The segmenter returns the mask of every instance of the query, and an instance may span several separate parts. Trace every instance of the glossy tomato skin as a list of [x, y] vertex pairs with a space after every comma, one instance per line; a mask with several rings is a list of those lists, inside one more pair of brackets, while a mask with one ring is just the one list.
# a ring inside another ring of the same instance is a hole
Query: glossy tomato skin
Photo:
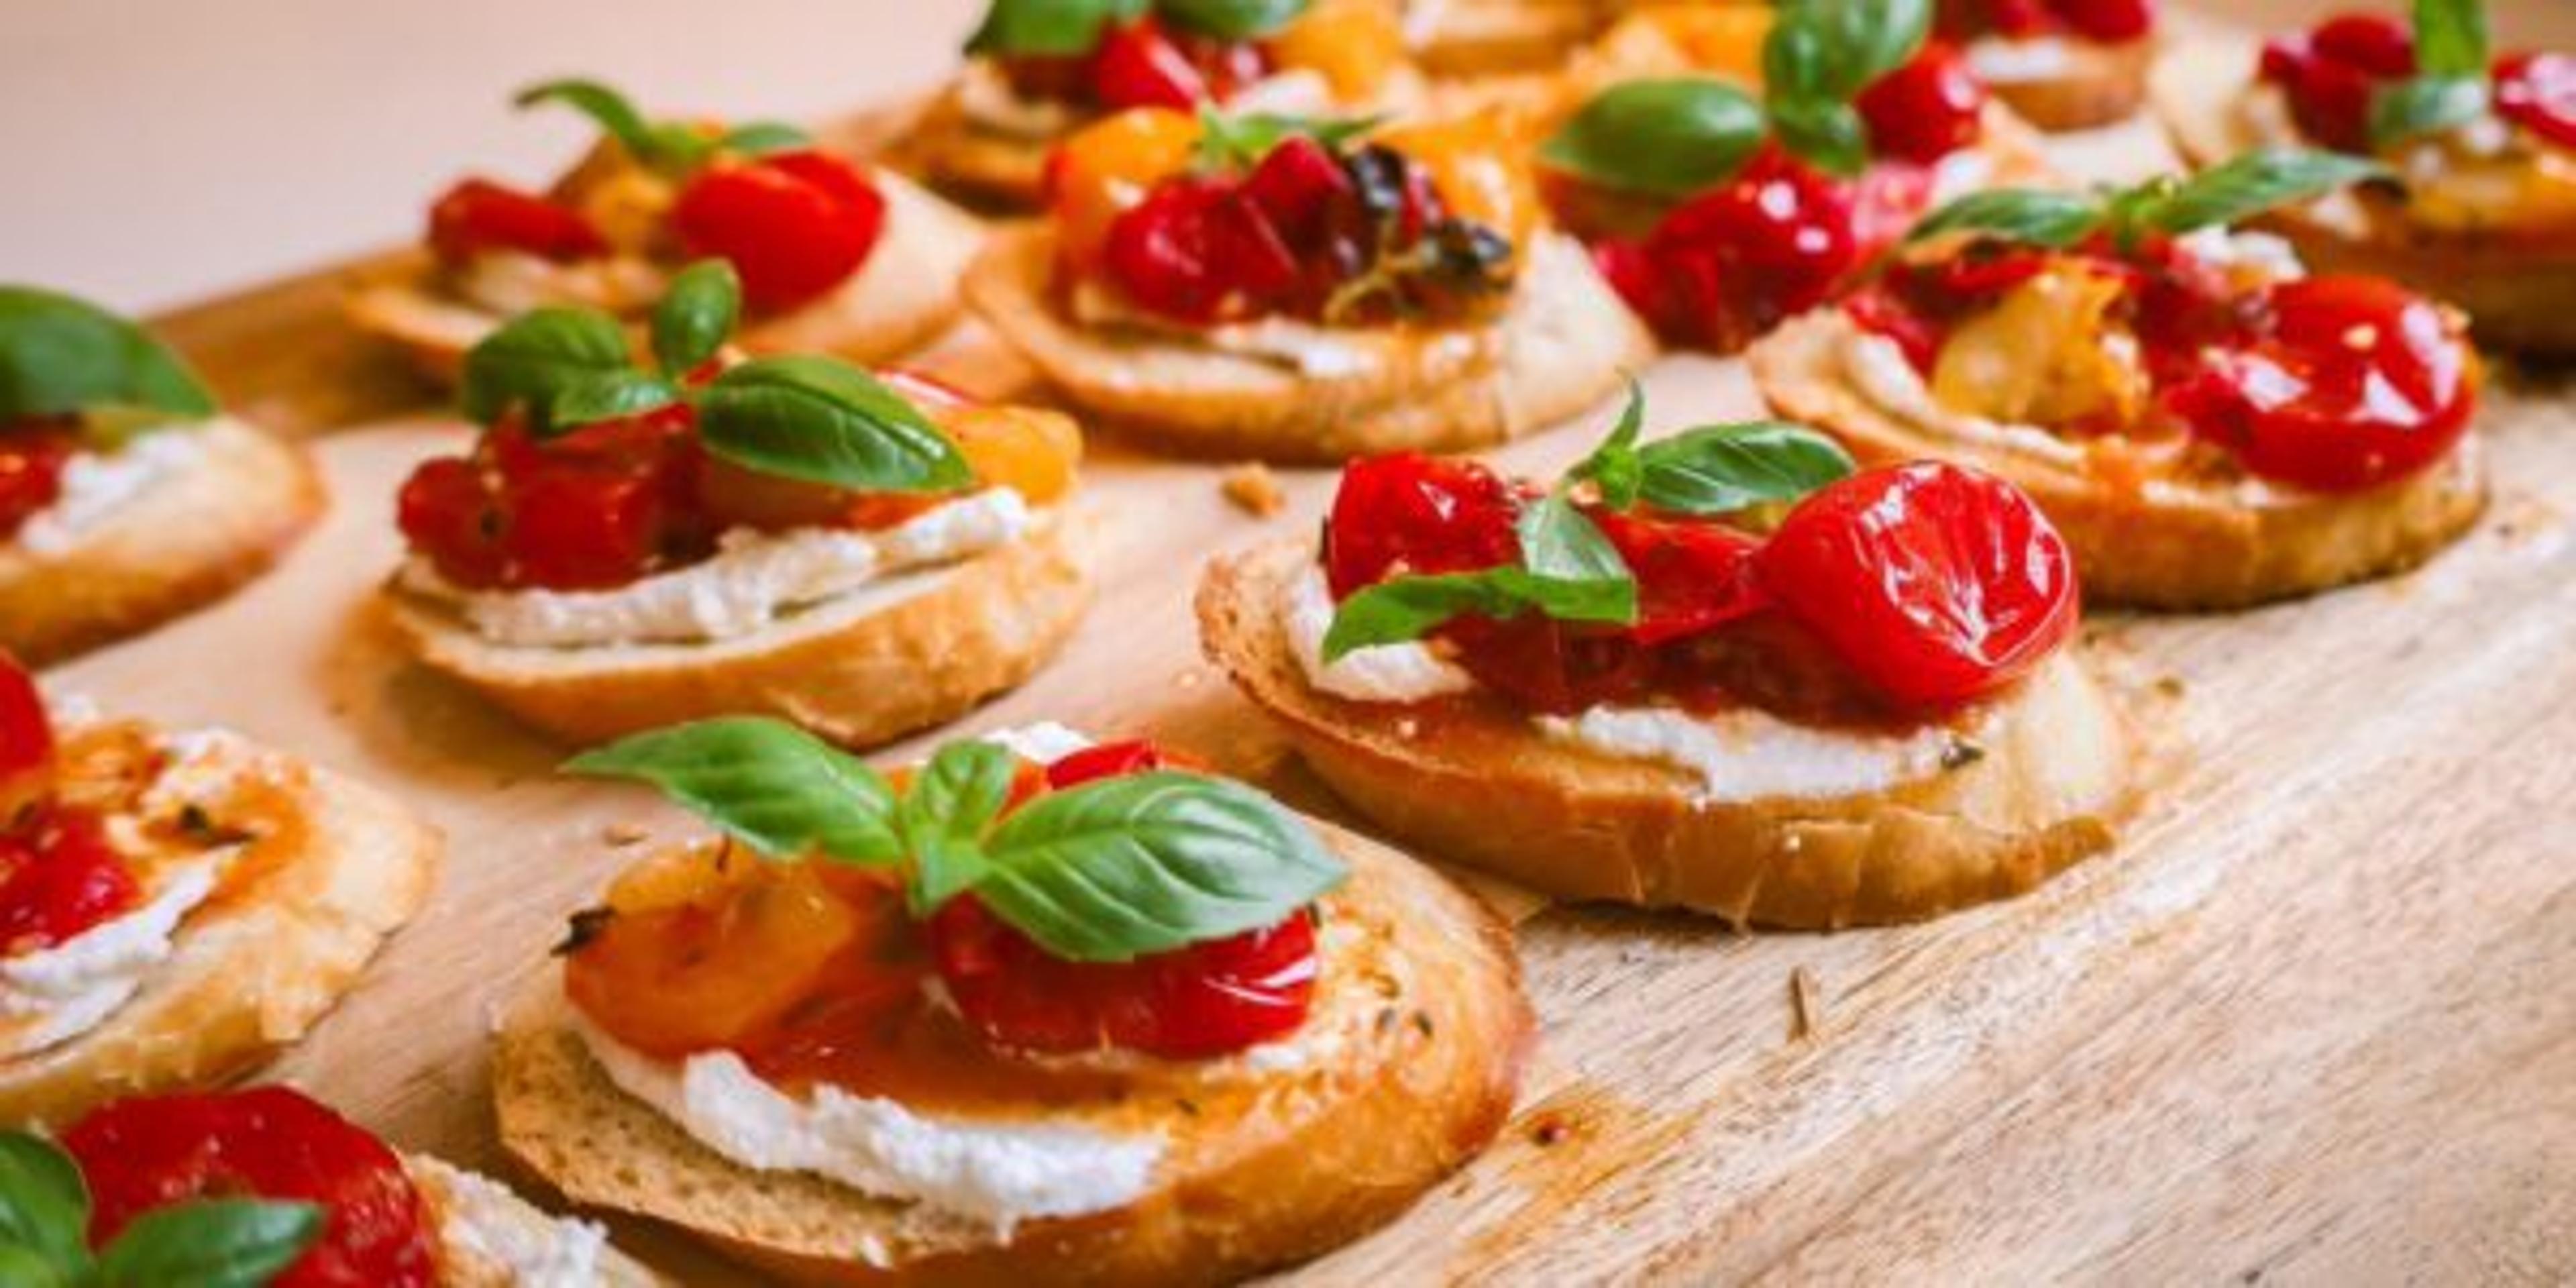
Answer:
[[672, 226], [690, 255], [726, 258], [739, 274], [746, 303], [755, 310], [778, 311], [810, 302], [845, 282], [864, 265], [884, 229], [885, 202], [872, 180], [858, 166], [826, 153], [807, 150], [720, 161], [698, 172], [683, 189], [671, 212]]
[[1043, 767], [1044, 786], [1053, 790], [1063, 790], [1099, 780], [1158, 770], [1204, 771], [1204, 766], [1193, 758], [1171, 752], [1148, 740], [1139, 739], [1100, 743], [1068, 754]]
[[2275, 37], [2265, 43], [2259, 66], [2261, 77], [2280, 88], [2300, 129], [2315, 141], [2340, 151], [2369, 151], [2369, 113], [2380, 84], [2413, 74], [2415, 62], [2412, 33], [2401, 20], [2384, 14], [2360, 13], [2335, 16], [2311, 31]]
[[130, 1098], [96, 1109], [62, 1134], [61, 1143], [76, 1161], [95, 1199], [89, 1241], [102, 1247], [143, 1213], [195, 1198], [244, 1197], [317, 1203], [326, 1210], [322, 1237], [275, 1281], [274, 1288], [429, 1288], [437, 1281], [436, 1247], [425, 1206], [395, 1154], [384, 1143], [300, 1093], [284, 1087], [260, 1087], [238, 1092]]
[[1105, 249], [1107, 274], [1133, 302], [1152, 312], [1195, 325], [1255, 314], [1272, 309], [1299, 280], [1298, 261], [1272, 224], [1233, 181], [1216, 177], [1188, 177], [1162, 184], [1111, 224]]
[[2466, 432], [2476, 406], [2475, 358], [2454, 320], [2429, 301], [2381, 278], [2321, 276], [2280, 283], [2268, 295], [2273, 322], [2268, 337], [2208, 356], [2199, 375], [2172, 390], [2166, 401], [2197, 434], [2227, 446], [2258, 476], [2319, 491], [2346, 492], [2374, 487], [2425, 469], [2451, 451]]
[[1762, 540], [1748, 532], [1706, 521], [1668, 520], [1640, 514], [1595, 510], [1590, 515], [1618, 552], [1638, 582], [1639, 616], [1625, 634], [1636, 643], [1651, 647], [1703, 633], [1762, 611], [1770, 602], [1754, 571], [1753, 558]]
[[53, 505], [60, 495], [62, 472], [74, 453], [76, 444], [68, 434], [45, 429], [19, 430], [0, 425], [0, 542], [12, 539], [31, 518]]
[[2070, 553], [2059, 534], [2027, 497], [2002, 480], [1947, 463], [1921, 463], [1855, 474], [1812, 495], [1794, 509], [1756, 557], [1759, 575], [1770, 596], [1896, 706], [1927, 713], [1954, 709], [1993, 693], [2024, 676], [2069, 636], [2078, 619], [2078, 598]]
[[56, 744], [44, 698], [31, 673], [5, 650], [0, 650], [0, 832], [12, 826], [22, 809], [40, 797], [46, 788]]
[[465, 587], [580, 589], [624, 584], [653, 570], [670, 557], [691, 554], [712, 539], [699, 495], [705, 470], [688, 408], [676, 406], [638, 417], [588, 425], [540, 443], [515, 419], [489, 429], [471, 458], [436, 458], [416, 468], [398, 493], [397, 520], [412, 549], [428, 556], [446, 579]]
[[140, 905], [143, 894], [127, 863], [109, 844], [100, 818], [86, 811], [40, 806], [0, 835], [0, 957], [42, 950], [58, 945]]
[[600, 233], [581, 213], [540, 197], [480, 179], [468, 179], [449, 189], [432, 207], [428, 237], [431, 248], [444, 261], [457, 264], [487, 250], [517, 251], [560, 263], [605, 254], [609, 248]]
[[1853, 102], [1867, 124], [1872, 153], [1927, 165], [1978, 141], [1987, 94], [1986, 88], [1971, 72], [1957, 49], [1945, 41], [1929, 41], [1909, 62], [1868, 85]]
[[2557, 53], [2538, 52], [2515, 54], [2499, 61], [2494, 70], [2494, 103], [2498, 114], [2560, 148], [2576, 150], [2576, 57]]
[[1819, 305], [1863, 262], [1854, 192], [1774, 145], [1766, 145], [1736, 176], [1675, 208], [1641, 241], [1607, 240], [1595, 246], [1596, 264], [1631, 307], [1668, 340], [1721, 353], [1736, 351], [1781, 321]]
[[1324, 563], [1329, 587], [1337, 600], [1398, 573], [1431, 574], [1479, 570], [1517, 561], [1520, 545], [1514, 528], [1520, 504], [1510, 484], [1482, 464], [1406, 452], [1356, 460], [1344, 472], [1326, 524]]

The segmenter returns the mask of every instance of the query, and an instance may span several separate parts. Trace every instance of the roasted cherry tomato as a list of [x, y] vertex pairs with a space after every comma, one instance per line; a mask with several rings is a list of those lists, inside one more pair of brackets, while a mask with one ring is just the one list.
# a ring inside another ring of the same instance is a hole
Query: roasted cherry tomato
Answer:
[[54, 750], [54, 736], [44, 699], [30, 672], [4, 650], [0, 650], [0, 832], [6, 832], [25, 809], [47, 793]]
[[1945, 463], [1921, 463], [1860, 473], [1816, 492], [1796, 507], [1756, 557], [1760, 578], [1770, 594], [1865, 679], [1900, 706], [1921, 710], [1950, 709], [1987, 695], [2023, 676], [2069, 635], [2078, 619], [2078, 598], [2070, 554], [2061, 537], [2027, 497], [2006, 482]]
[[2203, 371], [2169, 394], [2169, 403], [2199, 434], [2229, 447], [2259, 476], [2322, 491], [2347, 491], [2371, 487], [2424, 469], [2453, 448], [2465, 432], [2475, 407], [2474, 357], [2454, 320], [2435, 304], [2381, 278], [2321, 276], [2283, 282], [2271, 289], [2272, 335], [2241, 348], [2217, 350], [2204, 359]]
[[2498, 114], [2561, 148], [2576, 149], [2576, 57], [2553, 53], [2522, 53], [2502, 59], [2494, 68], [2494, 103]]
[[1198, 325], [1266, 310], [1299, 281], [1298, 260], [1266, 217], [1233, 182], [1216, 178], [1186, 178], [1163, 184], [1110, 225], [1104, 259], [1110, 277], [1133, 302], [1150, 311]]
[[1643, 241], [1607, 241], [1596, 247], [1596, 261], [1627, 302], [1666, 339], [1725, 353], [1737, 350], [1782, 320], [1820, 304], [1862, 261], [1852, 191], [1776, 147], [1766, 147], [1733, 178], [1672, 210]]
[[508, 249], [562, 262], [606, 253], [608, 246], [598, 231], [581, 213], [542, 198], [479, 179], [468, 179], [449, 189], [432, 208], [428, 241], [437, 255], [453, 264], [485, 251]]
[[[621, 1043], [657, 1057], [677, 1059], [698, 1051], [744, 1045], [769, 1029], [814, 992], [838, 955], [870, 928], [859, 909], [834, 893], [811, 864], [771, 864], [744, 854], [733, 854], [724, 870], [713, 857], [675, 857], [612, 890], [609, 914], [594, 934], [567, 957], [564, 976], [567, 995], [586, 1017]], [[658, 887], [639, 894], [643, 882]]]
[[1183, 49], [1151, 17], [1107, 30], [1091, 62], [1091, 88], [1100, 105], [1115, 110], [1139, 107], [1158, 107], [1189, 110], [1214, 96], [1208, 78]]
[[141, 889], [124, 859], [109, 845], [98, 817], [85, 811], [41, 806], [0, 835], [0, 957], [53, 947], [140, 905]]
[[2080, 35], [2103, 43], [2121, 43], [2146, 37], [2154, 25], [2154, 10], [2151, 0], [2052, 0], [2057, 16]]
[[1354, 461], [1344, 472], [1326, 526], [1324, 564], [1332, 593], [1339, 598], [1400, 573], [1427, 574], [1480, 570], [1518, 560], [1520, 547], [1514, 528], [1519, 506], [1509, 484], [1481, 464], [1411, 453], [1399, 453]]
[[1602, 510], [1591, 515], [1638, 580], [1640, 616], [1626, 634], [1640, 644], [1652, 646], [1703, 633], [1760, 611], [1769, 601], [1753, 571], [1752, 557], [1762, 541], [1748, 533], [1716, 523], [1666, 520]]
[[724, 257], [740, 275], [745, 301], [759, 311], [791, 308], [825, 294], [859, 271], [878, 241], [885, 217], [884, 198], [861, 168], [819, 151], [796, 151], [718, 162], [699, 172], [683, 189], [671, 213], [672, 225], [690, 255]]
[[1927, 165], [1978, 141], [1988, 91], [1971, 72], [1959, 52], [1946, 42], [1928, 41], [1910, 62], [1870, 83], [1853, 101], [1867, 125], [1872, 153]]
[[75, 450], [73, 441], [68, 435], [47, 430], [0, 430], [0, 541], [10, 540], [32, 517], [53, 505], [60, 494], [62, 472]]
[[996, 1046], [1032, 1052], [1073, 1052], [1115, 1046], [1169, 1059], [1202, 1059], [1225, 1054], [1295, 1030], [1307, 1014], [1318, 969], [1312, 917], [1301, 909], [1276, 926], [1119, 963], [1082, 963], [1057, 959], [992, 914], [971, 894], [951, 899], [929, 922], [930, 943], [942, 983], [966, 1020]]
[[1203, 767], [1191, 758], [1172, 753], [1145, 739], [1097, 744], [1071, 753], [1046, 766], [1044, 773], [1046, 787], [1061, 790], [1104, 779], [1157, 770], [1198, 770]]
[[2260, 62], [2261, 77], [2280, 88], [2300, 129], [2314, 140], [2339, 151], [2364, 152], [2370, 148], [2369, 115], [2380, 84], [2413, 74], [2415, 63], [2412, 34], [2402, 21], [2380, 14], [2350, 14], [2331, 19], [2310, 32], [2275, 37], [2265, 43]]
[[101, 1247], [138, 1217], [170, 1204], [193, 1199], [252, 1197], [319, 1204], [327, 1215], [320, 1239], [272, 1283], [277, 1288], [427, 1288], [438, 1280], [437, 1243], [429, 1228], [430, 1214], [396, 1155], [381, 1141], [298, 1092], [280, 1086], [233, 1092], [132, 1098], [94, 1110], [62, 1135], [62, 1145], [77, 1162], [94, 1199], [89, 1241]]

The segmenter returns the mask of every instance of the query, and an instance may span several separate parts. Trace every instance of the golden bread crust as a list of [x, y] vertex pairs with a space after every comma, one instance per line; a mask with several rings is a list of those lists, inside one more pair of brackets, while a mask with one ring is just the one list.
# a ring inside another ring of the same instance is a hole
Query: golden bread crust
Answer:
[[2145, 102], [2149, 69], [2156, 60], [2156, 42], [2148, 38], [2112, 44], [2067, 38], [2068, 65], [2056, 75], [1987, 83], [1989, 89], [2022, 119], [2044, 131], [2061, 132], [2095, 128], [2126, 120]]

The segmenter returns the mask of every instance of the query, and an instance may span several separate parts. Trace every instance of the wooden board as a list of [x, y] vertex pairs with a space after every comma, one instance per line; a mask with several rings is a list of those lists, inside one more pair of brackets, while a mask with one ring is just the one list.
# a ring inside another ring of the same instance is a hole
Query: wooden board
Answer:
[[[2563, 1281], [2576, 1276], [2576, 671], [2576, 399], [2505, 371], [2490, 400], [2498, 502], [2472, 539], [2419, 575], [2291, 606], [2222, 618], [2096, 619], [2085, 642], [2154, 736], [2156, 796], [2119, 849], [2020, 901], [1912, 928], [1831, 935], [1739, 935], [1704, 919], [1542, 906], [1511, 897], [1546, 1035], [1520, 1114], [1495, 1149], [1394, 1227], [1285, 1278], [1312, 1283], [2179, 1280]], [[329, 523], [275, 575], [219, 609], [55, 672], [53, 683], [174, 724], [221, 723], [396, 789], [447, 830], [452, 845], [440, 894], [345, 1004], [277, 1069], [405, 1144], [492, 1166], [483, 1048], [493, 1008], [543, 962], [563, 923], [633, 853], [629, 824], [674, 836], [688, 825], [638, 794], [548, 776], [562, 753], [393, 653], [369, 604], [397, 555], [390, 492], [411, 461], [465, 441], [461, 425], [383, 416], [414, 389], [337, 328], [326, 274], [171, 318], [171, 329], [250, 412], [293, 430], [370, 420], [317, 443], [337, 500]], [[1217, 468], [1155, 461], [1101, 444], [1086, 492], [1108, 521], [1106, 591], [1078, 642], [1041, 678], [959, 726], [968, 731], [1050, 717], [1101, 731], [1153, 731], [1326, 813], [1331, 803], [1285, 759], [1277, 738], [1198, 657], [1186, 605], [1203, 554], [1309, 528], [1331, 486], [1328, 473], [1282, 474], [1290, 508], [1258, 521], [1220, 499]], [[1666, 428], [1759, 412], [1741, 364], [1679, 357], [1647, 373], [1655, 423]], [[988, 392], [1020, 383], [1018, 367], [970, 333], [932, 365]], [[1549, 471], [1593, 442], [1607, 413], [1496, 454], [1511, 466]], [[623, 1232], [691, 1284], [737, 1280], [670, 1239]], [[2149, 158], [2135, 135], [2090, 143], [2092, 169], [2125, 169]]]

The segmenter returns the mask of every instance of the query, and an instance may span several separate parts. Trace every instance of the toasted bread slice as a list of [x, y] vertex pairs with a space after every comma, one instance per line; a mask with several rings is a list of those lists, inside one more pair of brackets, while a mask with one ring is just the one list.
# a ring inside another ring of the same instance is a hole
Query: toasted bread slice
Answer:
[[[2146, 99], [2149, 70], [2156, 58], [2156, 44], [2151, 38], [2109, 43], [2065, 37], [2057, 40], [2063, 51], [2062, 62], [2041, 72], [2008, 76], [1984, 75], [1984, 83], [2015, 115], [2044, 131], [2059, 132], [2096, 128], [2122, 121], [2134, 114]], [[1970, 57], [1972, 68], [1983, 65], [1973, 48]], [[1986, 37], [2008, 45], [2022, 43], [1999, 37]]]
[[494, 1181], [426, 1156], [405, 1155], [402, 1164], [429, 1211], [438, 1244], [437, 1284], [442, 1288], [651, 1288], [666, 1281], [606, 1244], [604, 1233], [594, 1227], [549, 1216]]
[[1594, 35], [1618, 7], [1593, 0], [1408, 0], [1405, 24], [1419, 63], [1428, 71], [1441, 76], [1479, 76], [1552, 70], [1577, 46]]
[[1696, 776], [1664, 765], [1604, 755], [1544, 738], [1526, 716], [1495, 703], [1468, 701], [1416, 720], [1404, 707], [1346, 701], [1310, 686], [1281, 625], [1284, 589], [1313, 556], [1301, 543], [1285, 542], [1211, 562], [1196, 601], [1203, 649], [1255, 703], [1282, 721], [1303, 758], [1331, 787], [1391, 834], [1436, 856], [1468, 862], [1559, 898], [1694, 908], [1743, 924], [1819, 929], [1914, 920], [2020, 893], [2113, 842], [2113, 823], [2127, 805], [2129, 742], [2121, 720], [2079, 661], [2061, 655], [1990, 707], [1961, 752], [1929, 776], [1868, 794], [1821, 798], [1703, 799]]
[[252, 840], [231, 863], [247, 876], [222, 888], [178, 926], [171, 955], [155, 966], [139, 991], [97, 1026], [56, 1046], [0, 1061], [0, 1123], [62, 1124], [100, 1103], [120, 1097], [221, 1084], [251, 1069], [303, 1035], [346, 994], [385, 939], [423, 905], [431, 888], [442, 843], [439, 834], [389, 798], [349, 780], [222, 739], [204, 754], [278, 793], [285, 824]]
[[985, 699], [1022, 683], [1059, 649], [1087, 608], [1094, 588], [1088, 526], [1078, 515], [1043, 517], [1023, 538], [960, 563], [889, 577], [740, 637], [710, 642], [567, 648], [495, 644], [475, 632], [449, 609], [395, 586], [385, 591], [393, 622], [423, 662], [476, 688], [525, 721], [570, 742], [592, 743], [688, 720], [729, 714], [774, 713], [844, 745], [869, 746], [954, 719]]
[[953, 83], [931, 98], [885, 151], [884, 162], [917, 177], [932, 188], [982, 209], [1029, 210], [1042, 201], [1045, 167], [1058, 138], [1003, 133], [977, 124], [963, 105], [962, 89]]
[[137, 633], [213, 602], [265, 572], [322, 513], [326, 495], [304, 452], [238, 421], [220, 418], [198, 426], [156, 432], [194, 435], [202, 450], [187, 470], [157, 481], [116, 506], [64, 548], [38, 552], [16, 543], [0, 543], [0, 647], [37, 666]]
[[1155, 446], [1184, 455], [1291, 463], [1338, 463], [1354, 455], [1410, 449], [1453, 452], [1490, 447], [1573, 415], [1615, 390], [1623, 372], [1650, 359], [1653, 341], [1574, 241], [1549, 233], [1534, 243], [1506, 315], [1477, 328], [1421, 333], [1400, 328], [1335, 330], [1328, 341], [1350, 356], [1303, 371], [1294, 359], [1215, 347], [1141, 327], [1090, 327], [1065, 315], [1055, 288], [1055, 237], [1035, 227], [999, 233], [970, 271], [965, 288], [971, 308], [1077, 404]]
[[1074, 1114], [1082, 1124], [1164, 1140], [1146, 1192], [1126, 1205], [1086, 1216], [1027, 1219], [1005, 1233], [952, 1214], [868, 1195], [809, 1174], [751, 1171], [728, 1161], [613, 1084], [569, 1028], [557, 976], [549, 970], [503, 1030], [493, 1060], [494, 1087], [503, 1147], [575, 1202], [665, 1221], [789, 1282], [838, 1285], [1063, 1283], [1141, 1285], [1220, 1282], [1324, 1252], [1389, 1220], [1490, 1141], [1508, 1115], [1534, 1029], [1505, 924], [1480, 901], [1419, 864], [1344, 831], [1321, 829], [1351, 871], [1349, 883], [1323, 901], [1322, 973], [1306, 1028], [1287, 1040], [1310, 1048], [1301, 1062], [1176, 1071], [1175, 1094], [1025, 1108], [1029, 1121]]
[[2436, 466], [2367, 491], [2332, 495], [2225, 480], [2159, 480], [2145, 487], [2113, 483], [2086, 453], [2049, 454], [2015, 442], [1966, 441], [1886, 411], [1857, 389], [1844, 371], [1837, 314], [1821, 312], [1792, 320], [1755, 345], [1748, 355], [1757, 383], [1777, 414], [1833, 432], [1864, 462], [1895, 462], [1934, 457], [1962, 461], [2011, 481], [2038, 502], [2070, 544], [2087, 598], [2095, 602], [2180, 610], [2233, 608], [2310, 593], [2407, 569], [2430, 558], [2464, 533], [2484, 509], [2487, 491], [2479, 442], [2473, 434]]
[[[790, 312], [748, 319], [737, 342], [753, 353], [827, 353], [867, 365], [891, 360], [929, 343], [952, 326], [960, 311], [955, 284], [983, 240], [982, 224], [900, 176], [880, 168], [871, 172], [887, 206], [880, 241], [856, 275], [820, 300]], [[437, 269], [422, 255], [414, 255], [358, 283], [343, 303], [353, 326], [399, 345], [421, 372], [439, 383], [454, 383], [467, 350], [508, 319], [440, 288]]]
[[[2546, 357], [2576, 356], [2576, 260], [2576, 225], [2545, 236], [2514, 236], [2473, 229], [2441, 229], [2411, 219], [2396, 198], [2358, 191], [2271, 212], [2253, 223], [2290, 239], [2312, 272], [2381, 275], [2447, 301], [2468, 312], [2476, 338], [2498, 348]], [[2258, 48], [2250, 39], [2208, 37], [2180, 44], [2158, 60], [2150, 76], [2150, 98], [2179, 151], [2195, 165], [2210, 165], [2270, 142], [2248, 113]]]

